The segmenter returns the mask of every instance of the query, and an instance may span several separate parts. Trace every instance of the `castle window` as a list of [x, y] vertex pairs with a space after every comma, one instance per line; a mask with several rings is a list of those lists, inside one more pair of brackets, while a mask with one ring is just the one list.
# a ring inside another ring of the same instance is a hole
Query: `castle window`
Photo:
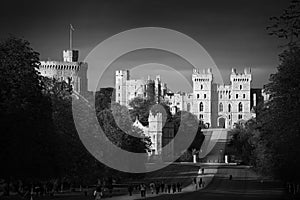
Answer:
[[223, 112], [223, 104], [221, 102], [219, 105], [219, 111], [222, 112]]
[[231, 95], [229, 93], [229, 99], [231, 99]]
[[243, 94], [243, 98], [247, 97], [245, 96], [247, 95]]
[[238, 116], [238, 119], [242, 119], [242, 115], [240, 113]]
[[120, 93], [118, 93], [119, 98], [120, 97]]
[[117, 87], [120, 89], [120, 86]]
[[203, 119], [203, 114], [200, 114], [199, 117], [201, 119]]
[[231, 104], [228, 104], [228, 112], [231, 112]]
[[206, 99], [206, 94], [204, 94], [204, 99]]
[[197, 99], [199, 99], [199, 94], [197, 94]]
[[238, 94], [236, 94], [236, 99], [238, 99]]
[[240, 85], [240, 91], [242, 89], [242, 85]]
[[243, 106], [241, 101], [238, 105], [238, 112], [242, 112], [243, 110]]
[[202, 101], [199, 105], [199, 110], [201, 113], [204, 109], [203, 103]]
[[228, 115], [228, 119], [232, 118], [231, 117], [231, 115]]
[[200, 86], [201, 90], [203, 89], [203, 85]]
[[222, 99], [222, 94], [220, 94], [220, 99]]

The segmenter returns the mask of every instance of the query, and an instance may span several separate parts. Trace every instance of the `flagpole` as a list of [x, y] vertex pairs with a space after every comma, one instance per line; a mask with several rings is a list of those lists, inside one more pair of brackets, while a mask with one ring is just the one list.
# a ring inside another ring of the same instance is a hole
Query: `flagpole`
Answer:
[[70, 23], [70, 31], [69, 29], [70, 33], [69, 32], [70, 36], [69, 40], [70, 38], [70, 45], [69, 43], [70, 47], [70, 50], [72, 50], [72, 28]]

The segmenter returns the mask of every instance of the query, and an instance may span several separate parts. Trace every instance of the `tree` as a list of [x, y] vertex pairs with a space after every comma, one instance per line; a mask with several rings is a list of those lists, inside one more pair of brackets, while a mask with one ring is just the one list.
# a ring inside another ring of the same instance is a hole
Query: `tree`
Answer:
[[145, 126], [149, 125], [148, 124], [148, 119], [150, 110], [153, 113], [151, 114], [155, 114], [159, 112], [163, 114], [163, 122], [164, 124], [167, 120], [171, 120], [171, 114], [169, 106], [164, 102], [156, 103], [151, 97], [150, 99], [148, 98], [144, 99], [144, 98], [137, 97], [130, 101], [129, 106], [133, 109], [131, 109], [130, 113], [132, 120], [135, 120], [137, 117], [141, 123]]
[[229, 132], [230, 142], [226, 151], [233, 155], [238, 159], [243, 161], [243, 163], [250, 165], [255, 165], [256, 163], [256, 153], [255, 149], [257, 145], [260, 134], [258, 130], [259, 126], [259, 125], [256, 120], [257, 119], [250, 119], [244, 124], [237, 124], [235, 128]]
[[276, 73], [270, 76], [270, 82], [264, 86], [266, 93], [270, 95], [270, 99], [263, 107], [260, 116], [257, 120], [261, 124], [259, 141], [256, 147], [257, 156], [256, 165], [258, 169], [262, 172], [287, 181], [297, 182], [300, 177], [299, 169], [300, 165], [299, 155], [300, 151], [299, 147], [300, 143], [300, 117], [299, 119], [300, 105], [300, 48], [298, 44], [300, 19], [299, 16], [299, 1], [292, 1], [290, 7], [279, 17], [270, 18], [277, 22], [268, 29], [272, 30], [271, 34], [287, 40], [288, 46], [279, 56], [280, 62]]
[[[51, 132], [52, 127], [51, 118], [51, 104], [50, 99], [44, 96], [42, 92], [41, 79], [37, 71], [39, 63], [39, 54], [32, 49], [28, 41], [14, 37], [10, 37], [0, 43], [0, 112], [1, 128], [0, 143], [1, 147], [0, 156], [1, 163], [0, 168], [0, 177], [5, 178], [8, 182], [12, 179], [28, 179], [33, 180], [39, 178], [45, 178], [57, 174], [57, 169], [54, 162], [56, 153], [51, 147], [53, 143], [55, 135]], [[53, 166], [48, 164], [53, 162]]]
[[287, 40], [287, 46], [292, 46], [296, 45], [299, 41], [300, 20], [300, 11], [299, 13], [300, 8], [300, 4], [299, 0], [293, 0], [287, 9], [284, 10], [283, 14], [282, 14], [278, 17], [274, 16], [269, 19], [274, 23], [266, 28], [269, 32], [269, 35], [274, 35], [280, 38]]

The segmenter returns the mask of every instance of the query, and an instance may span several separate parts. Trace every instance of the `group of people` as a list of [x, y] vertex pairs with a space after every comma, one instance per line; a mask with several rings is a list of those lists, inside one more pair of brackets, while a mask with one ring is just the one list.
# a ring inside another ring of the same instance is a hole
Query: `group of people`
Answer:
[[192, 181], [193, 185], [195, 186], [195, 190], [198, 190], [199, 187], [199, 189], [204, 188], [205, 184], [205, 182], [201, 176], [198, 181], [196, 177], [194, 177]]
[[107, 190], [106, 195], [110, 197], [112, 197], [113, 193], [113, 186], [112, 179], [102, 180], [98, 179], [97, 187], [96, 188], [93, 194], [95, 199], [96, 200], [97, 200], [101, 199], [104, 195], [104, 191]]
[[182, 192], [182, 184], [181, 182], [173, 183], [169, 183], [167, 184], [162, 181], [163, 182], [152, 182], [148, 185], [147, 185], [144, 183], [139, 184], [137, 187], [134, 187], [131, 183], [128, 187], [128, 191], [130, 196], [132, 195], [134, 189], [136, 189], [140, 190], [141, 196], [141, 197], [145, 197], [147, 189], [150, 189], [151, 194], [168, 193]]

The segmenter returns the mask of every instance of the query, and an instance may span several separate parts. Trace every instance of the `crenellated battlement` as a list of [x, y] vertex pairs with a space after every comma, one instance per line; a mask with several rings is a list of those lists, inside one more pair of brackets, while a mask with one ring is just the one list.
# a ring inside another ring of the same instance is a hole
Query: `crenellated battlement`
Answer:
[[152, 114], [151, 110], [149, 113], [149, 117], [148, 119], [149, 123], [151, 121], [162, 121], [162, 113], [160, 113]]
[[203, 69], [194, 68], [193, 70], [193, 74], [197, 75], [198, 74], [212, 74], [212, 69], [211, 68]]
[[82, 62], [70, 62], [52, 61], [41, 61], [40, 64], [39, 69], [42, 70], [40, 69], [61, 70], [67, 70], [80, 71], [82, 69], [87, 70], [87, 65]]
[[238, 73], [237, 74], [236, 69], [232, 68], [232, 72], [230, 76], [230, 79], [232, 83], [244, 83], [251, 82], [252, 80], [251, 68], [244, 68], [244, 69], [243, 73]]

